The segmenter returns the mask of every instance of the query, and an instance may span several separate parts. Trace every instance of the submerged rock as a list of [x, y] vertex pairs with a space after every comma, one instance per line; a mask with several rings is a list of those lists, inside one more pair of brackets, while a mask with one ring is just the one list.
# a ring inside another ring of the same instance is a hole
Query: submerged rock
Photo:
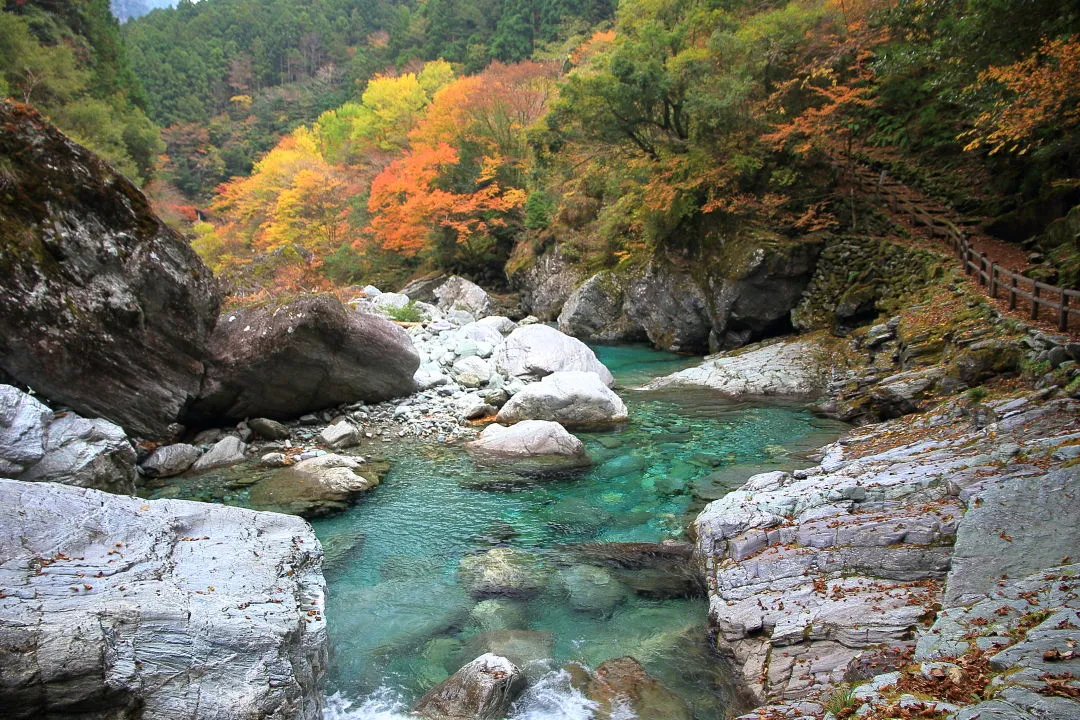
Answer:
[[324, 516], [347, 509], [360, 495], [377, 486], [381, 479], [377, 465], [365, 463], [357, 458], [328, 453], [299, 462], [295, 465], [277, 470], [268, 478], [261, 480], [252, 487], [249, 496], [249, 502], [256, 508], [294, 514], [309, 518]]
[[493, 358], [496, 369], [503, 374], [521, 377], [541, 378], [554, 372], [571, 370], [595, 372], [607, 387], [614, 386], [614, 379], [610, 372], [597, 358], [594, 352], [582, 342], [545, 325], [536, 324], [519, 327], [511, 333], [495, 351]]
[[608, 616], [624, 601], [628, 594], [625, 586], [617, 580], [611, 572], [606, 569], [589, 565], [578, 564], [567, 568], [560, 573], [560, 578], [567, 596], [570, 607], [576, 610], [595, 613], [602, 616]]
[[530, 553], [512, 548], [498, 547], [478, 555], [467, 556], [461, 560], [459, 572], [462, 583], [469, 593], [475, 597], [500, 596], [523, 597], [534, 595], [542, 588], [546, 578], [546, 571], [540, 562], [540, 558]]
[[466, 657], [479, 653], [492, 653], [507, 658], [529, 675], [529, 680], [534, 680], [538, 666], [546, 670], [545, 660], [551, 659], [554, 654], [554, 638], [551, 633], [538, 631], [513, 629], [515, 630], [496, 630], [482, 633], [473, 638], [467, 645], [464, 651]]
[[0, 606], [0, 653], [5, 671], [0, 677], [0, 702], [10, 718], [38, 718], [56, 715], [107, 717], [152, 717], [167, 720], [248, 717], [314, 720], [322, 716], [321, 693], [328, 657], [320, 544], [309, 526], [298, 518], [201, 503], [170, 500], [151, 501], [50, 484], [0, 480], [0, 585], [5, 591]]
[[411, 393], [415, 387], [413, 377], [420, 360], [406, 331], [382, 318], [351, 311], [331, 294], [304, 295], [283, 305], [264, 304], [224, 313], [212, 338], [212, 360], [198, 400], [187, 414], [194, 423], [259, 416], [289, 418], [349, 401], [381, 401]]
[[5, 192], [0, 195], [0, 212], [4, 225], [0, 238], [0, 274], [4, 279], [4, 291], [0, 296], [0, 370], [55, 402], [67, 405], [86, 417], [105, 417], [135, 434], [160, 438], [199, 389], [209, 337], [217, 318], [220, 296], [216, 282], [185, 239], [162, 222], [138, 188], [91, 152], [71, 141], [27, 106], [0, 100], [0, 157], [5, 157]]
[[647, 673], [638, 661], [630, 656], [605, 661], [594, 672], [587, 689], [587, 697], [598, 704], [596, 715], [597, 720], [615, 720], [619, 718], [632, 717], [642, 720], [692, 720], [693, 714], [687, 703]]
[[69, 412], [57, 415], [36, 399], [12, 386], [0, 385], [0, 476], [27, 481], [54, 482], [124, 494], [135, 494], [135, 451], [121, 428], [103, 419], [90, 420]]
[[424, 717], [434, 720], [499, 720], [507, 714], [513, 701], [525, 688], [525, 678], [519, 669], [507, 659], [490, 653], [481, 656], [464, 666], [448, 679], [425, 694], [414, 706], [414, 711]]
[[545, 420], [557, 422], [565, 426], [597, 426], [614, 424], [626, 421], [628, 414], [626, 405], [600, 378], [595, 372], [571, 371], [559, 371], [546, 376], [538, 383], [531, 383], [511, 398], [498, 413], [497, 420], [501, 423], [513, 423], [525, 420]]

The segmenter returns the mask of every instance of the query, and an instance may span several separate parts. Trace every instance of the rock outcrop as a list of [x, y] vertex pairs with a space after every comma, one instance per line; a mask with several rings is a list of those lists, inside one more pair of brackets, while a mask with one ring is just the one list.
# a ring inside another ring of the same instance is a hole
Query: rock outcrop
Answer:
[[649, 390], [702, 387], [711, 389], [736, 399], [771, 396], [811, 398], [823, 394], [831, 380], [829, 364], [824, 360], [822, 348], [812, 341], [797, 338], [764, 343], [732, 352], [707, 357], [702, 364], [652, 381], [644, 387]]
[[481, 656], [464, 666], [448, 679], [425, 694], [414, 706], [414, 711], [421, 716], [433, 720], [499, 720], [507, 714], [513, 701], [525, 688], [526, 680], [521, 670], [506, 658], [489, 653]]
[[614, 386], [614, 379], [610, 372], [597, 358], [594, 352], [582, 342], [545, 325], [536, 324], [519, 327], [508, 335], [502, 344], [496, 348], [492, 358], [498, 371], [508, 375], [538, 379], [557, 371], [582, 371], [595, 372], [608, 387]]
[[510, 281], [513, 287], [520, 292], [523, 306], [541, 320], [551, 320], [556, 318], [574, 289], [580, 285], [585, 278], [585, 274], [569, 262], [557, 244], [539, 256], [529, 265], [510, 274]]
[[[1002, 573], [1026, 572], [1052, 556], [1080, 548], [1075, 511], [1061, 511], [1080, 484], [1080, 470], [1054, 470], [1054, 453], [1077, 437], [1077, 401], [1059, 400], [1043, 404], [1007, 400], [996, 402], [998, 421], [989, 425], [972, 424], [958, 399], [927, 415], [868, 427], [846, 440], [826, 447], [821, 465], [792, 473], [772, 472], [752, 477], [743, 488], [710, 504], [696, 520], [698, 554], [710, 593], [710, 621], [721, 647], [733, 655], [745, 681], [760, 701], [803, 699], [844, 680], [853, 659], [885, 647], [911, 648], [923, 625], [944, 600], [966, 601], [993, 590]], [[1013, 514], [1000, 505], [1006, 496], [1028, 507]]]
[[334, 295], [305, 295], [282, 305], [267, 304], [224, 312], [211, 340], [212, 356], [198, 401], [188, 410], [187, 417], [194, 424], [253, 416], [288, 418], [312, 411], [355, 400], [378, 401], [411, 393], [414, 388], [413, 377], [420, 360], [406, 332], [385, 319], [348, 310]]
[[0, 100], [0, 156], [6, 158], [4, 193], [0, 196], [0, 270], [5, 290], [0, 296], [0, 369], [19, 382], [87, 417], [105, 417], [134, 434], [161, 438], [199, 388], [209, 337], [216, 321], [220, 299], [216, 281], [185, 240], [156, 217], [140, 190], [88, 150], [72, 142], [26, 106]]
[[315, 720], [321, 717], [321, 691], [328, 655], [320, 545], [310, 527], [299, 518], [206, 504], [171, 500], [149, 501], [53, 484], [0, 480], [0, 609], [0, 701], [8, 718], [33, 718], [65, 715], [100, 718], [152, 717], [167, 720], [250, 717]]
[[627, 406], [600, 378], [595, 372], [571, 371], [559, 371], [546, 376], [538, 383], [531, 383], [514, 395], [499, 411], [497, 421], [503, 424], [510, 424], [525, 420], [545, 420], [557, 422], [566, 427], [610, 425], [625, 422], [628, 416]]
[[33, 397], [9, 385], [0, 385], [0, 476], [27, 481], [54, 482], [124, 494], [135, 494], [136, 463], [136, 452], [121, 428], [103, 419], [87, 419], [70, 412], [57, 415]]

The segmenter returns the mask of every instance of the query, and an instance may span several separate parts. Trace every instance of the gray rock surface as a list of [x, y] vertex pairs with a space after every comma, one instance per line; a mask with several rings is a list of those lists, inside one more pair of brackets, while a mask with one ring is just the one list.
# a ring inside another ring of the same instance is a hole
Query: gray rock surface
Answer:
[[192, 445], [180, 443], [158, 447], [140, 466], [142, 473], [148, 477], [171, 477], [187, 471], [199, 459], [201, 452], [198, 448]]
[[499, 720], [506, 716], [514, 700], [525, 689], [526, 681], [520, 669], [505, 658], [487, 653], [466, 664], [448, 679], [425, 694], [414, 706], [414, 711], [423, 717], [435, 720]]
[[582, 342], [545, 325], [538, 324], [520, 327], [512, 332], [495, 351], [493, 358], [496, 369], [505, 374], [514, 376], [540, 378], [560, 370], [574, 370], [595, 372], [607, 386], [611, 387], [615, 381], [610, 372], [597, 358], [594, 352]]
[[452, 276], [434, 291], [438, 306], [444, 310], [460, 309], [469, 312], [478, 317], [485, 315], [492, 309], [492, 302], [486, 291], [474, 283], [460, 276]]
[[236, 436], [226, 436], [219, 440], [196, 461], [191, 469], [196, 472], [222, 467], [226, 467], [244, 462], [246, 458], [245, 453], [248, 446]]
[[512, 274], [509, 279], [514, 288], [520, 291], [523, 306], [536, 317], [545, 320], [556, 319], [569, 296], [585, 279], [583, 272], [571, 264], [557, 245], [536, 258], [534, 262], [527, 267]]
[[567, 427], [609, 425], [627, 421], [628, 413], [626, 405], [600, 378], [595, 372], [573, 371], [559, 371], [546, 376], [538, 383], [531, 383], [507, 401], [498, 413], [497, 422], [504, 424], [510, 424], [524, 420], [547, 420], [557, 422]]
[[707, 357], [700, 366], [688, 369], [654, 380], [646, 385], [645, 389], [706, 387], [734, 398], [770, 396], [814, 397], [824, 392], [830, 379], [829, 366], [822, 356], [820, 348], [813, 342], [800, 339], [786, 339], [752, 346], [732, 352]]
[[35, 112], [0, 100], [0, 119], [6, 130], [0, 138], [0, 155], [8, 160], [5, 169], [7, 191], [0, 198], [0, 211], [5, 227], [0, 247], [4, 291], [0, 296], [0, 370], [57, 404], [62, 402], [85, 417], [104, 417], [141, 436], [163, 437], [184, 406], [199, 390], [209, 337], [217, 318], [220, 296], [216, 281], [186, 240], [162, 222], [138, 188], [95, 155], [65, 137]]
[[0, 476], [27, 481], [54, 482], [124, 494], [135, 494], [136, 454], [124, 432], [120, 427], [104, 419], [87, 419], [70, 412], [57, 415], [36, 399], [11, 386], [0, 384]]
[[287, 418], [341, 403], [359, 400], [379, 401], [411, 393], [415, 388], [413, 377], [420, 361], [406, 332], [385, 319], [348, 310], [336, 297], [325, 295], [304, 295], [280, 306], [266, 305], [235, 310], [224, 313], [212, 338], [212, 360], [197, 403], [187, 413], [194, 423], [259, 416]]
[[546, 579], [546, 572], [538, 556], [525, 551], [506, 547], [496, 547], [483, 553], [464, 557], [460, 562], [459, 574], [462, 584], [473, 597], [503, 596], [522, 597], [534, 595], [542, 589]]
[[0, 481], [0, 587], [4, 588], [0, 604], [0, 702], [9, 718], [64, 716], [95, 718], [153, 717], [163, 720], [226, 720], [239, 717], [316, 720], [321, 717], [321, 688], [328, 662], [320, 546], [309, 525], [297, 518], [208, 504], [171, 500], [149, 501], [53, 484]]
[[274, 420], [266, 418], [253, 418], [248, 421], [248, 426], [257, 434], [262, 438], [268, 440], [279, 440], [288, 438], [292, 432], [284, 425]]
[[351, 423], [346, 420], [342, 420], [327, 427], [320, 432], [320, 437], [325, 444], [334, 449], [341, 449], [357, 445], [360, 441], [360, 436], [358, 431]]
[[574, 458], [584, 458], [584, 447], [582, 441], [570, 434], [560, 423], [538, 420], [526, 420], [509, 427], [498, 424], [489, 425], [475, 440], [466, 443], [466, 449], [481, 454], [509, 458], [541, 458], [547, 456], [558, 456]]
[[641, 324], [626, 316], [624, 307], [626, 299], [625, 279], [610, 271], [603, 271], [592, 276], [572, 292], [566, 300], [558, 317], [559, 330], [571, 336], [595, 342], [628, 342], [645, 340], [647, 336]]

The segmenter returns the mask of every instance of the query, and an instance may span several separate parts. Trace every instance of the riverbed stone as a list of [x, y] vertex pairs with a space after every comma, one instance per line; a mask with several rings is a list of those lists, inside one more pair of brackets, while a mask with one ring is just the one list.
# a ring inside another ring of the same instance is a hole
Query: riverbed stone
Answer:
[[591, 565], [577, 564], [560, 571], [559, 578], [567, 595], [570, 607], [579, 611], [594, 613], [601, 616], [609, 616], [628, 596], [627, 590], [609, 570]]
[[526, 682], [522, 671], [506, 658], [488, 652], [467, 664], [449, 678], [425, 694], [414, 706], [414, 711], [421, 716], [433, 720], [499, 720], [506, 715], [512, 703], [525, 688]]
[[200, 449], [192, 445], [181, 443], [177, 443], [160, 447], [153, 452], [148, 459], [139, 466], [143, 475], [149, 477], [171, 477], [187, 471], [197, 461], [201, 454]]
[[450, 371], [452, 376], [460, 385], [470, 388], [477, 388], [485, 384], [491, 379], [492, 373], [490, 364], [486, 360], [474, 355], [470, 355], [459, 359], [455, 361]]
[[277, 470], [268, 478], [259, 481], [250, 490], [249, 501], [253, 507], [299, 515], [306, 518], [327, 516], [345, 510], [361, 495], [378, 485], [381, 479], [378, 467], [354, 457], [328, 453], [303, 460], [295, 465]]
[[541, 420], [526, 420], [511, 426], [504, 426], [498, 423], [490, 425], [473, 441], [466, 443], [466, 448], [473, 452], [485, 455], [510, 458], [540, 458], [548, 456], [577, 459], [586, 459], [583, 443], [571, 434], [559, 423]]
[[597, 358], [594, 352], [582, 342], [546, 325], [537, 324], [518, 327], [495, 350], [493, 357], [495, 367], [501, 374], [520, 377], [541, 378], [554, 372], [575, 370], [595, 372], [608, 387], [614, 386], [614, 379], [610, 372]]
[[322, 717], [322, 689], [328, 662], [328, 643], [324, 616], [325, 586], [321, 571], [322, 552], [311, 527], [298, 518], [217, 505], [174, 500], [154, 501], [53, 484], [0, 480], [0, 585], [5, 591], [0, 603], [0, 651], [5, 672], [0, 675], [0, 702], [10, 718], [39, 718], [57, 715], [106, 718], [149, 717], [171, 720], [248, 717], [313, 720]]
[[465, 557], [460, 562], [459, 574], [464, 587], [475, 597], [505, 596], [512, 597], [527, 597], [537, 594], [543, 586], [547, 574], [538, 557], [528, 552], [511, 548], [497, 547], [480, 554]]
[[196, 472], [243, 463], [246, 459], [245, 453], [247, 449], [247, 445], [237, 437], [229, 435], [222, 438], [212, 445], [194, 464], [191, 469]]
[[326, 445], [333, 449], [341, 449], [351, 447], [360, 443], [360, 434], [356, 427], [346, 420], [342, 420], [327, 427], [320, 432], [320, 438]]
[[628, 712], [640, 720], [692, 720], [693, 714], [686, 702], [647, 673], [640, 663], [632, 657], [622, 657], [603, 662], [594, 672], [586, 693], [588, 698], [597, 704], [596, 717], [603, 720], [615, 720], [627, 716]]
[[257, 434], [262, 438], [266, 440], [282, 440], [290, 437], [291, 431], [283, 424], [271, 419], [259, 417], [248, 420], [248, 426]]
[[616, 424], [626, 421], [628, 412], [625, 404], [601, 379], [595, 372], [575, 371], [558, 371], [546, 376], [538, 383], [532, 383], [516, 394], [500, 409], [497, 419], [499, 423], [510, 424], [524, 420], [545, 420], [558, 422], [565, 426], [598, 426]]

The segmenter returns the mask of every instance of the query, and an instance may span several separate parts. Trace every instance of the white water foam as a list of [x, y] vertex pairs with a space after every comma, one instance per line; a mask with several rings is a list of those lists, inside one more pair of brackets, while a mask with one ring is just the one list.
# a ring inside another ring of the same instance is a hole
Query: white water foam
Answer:
[[[522, 695], [513, 707], [509, 720], [592, 720], [597, 705], [571, 686], [569, 673], [562, 669], [546, 673]], [[323, 716], [324, 720], [416, 720], [417, 716], [409, 714], [409, 707], [398, 690], [382, 686], [366, 698], [350, 699], [338, 693], [328, 697]], [[629, 720], [635, 717], [632, 713], [628, 715], [619, 715], [620, 720]]]

